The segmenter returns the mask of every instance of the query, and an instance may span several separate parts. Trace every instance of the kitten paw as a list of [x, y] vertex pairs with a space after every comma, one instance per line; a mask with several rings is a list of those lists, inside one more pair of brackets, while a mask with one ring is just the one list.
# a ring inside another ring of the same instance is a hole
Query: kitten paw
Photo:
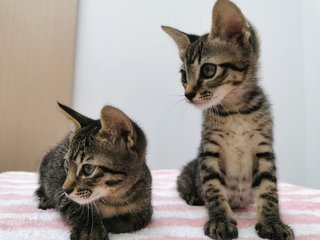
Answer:
[[39, 199], [39, 203], [38, 208], [45, 210], [47, 209], [54, 208], [54, 205], [50, 203], [48, 199], [46, 198], [48, 197], [42, 196]]
[[265, 222], [257, 223], [255, 227], [259, 236], [259, 237], [274, 240], [291, 240], [295, 239], [294, 233], [292, 229], [287, 225], [286, 225], [279, 220], [277, 221], [271, 222]]
[[94, 227], [91, 231], [91, 227], [90, 229], [83, 228], [85, 229], [79, 230], [75, 228], [73, 229], [72, 229], [70, 237], [71, 240], [109, 240], [108, 234], [106, 232], [99, 229], [95, 229]]
[[185, 200], [188, 205], [195, 206], [203, 206], [204, 204], [203, 200], [196, 196], [190, 195], [184, 195], [181, 197]]
[[44, 187], [40, 187], [35, 191], [35, 195], [39, 198], [39, 201], [38, 208], [41, 209], [45, 210], [50, 208], [54, 208], [54, 204], [49, 201], [48, 197], [47, 197], [43, 188]]
[[238, 233], [237, 224], [235, 220], [231, 219], [227, 220], [223, 221], [217, 221], [209, 220], [206, 224], [204, 228], [205, 234], [211, 238], [217, 240], [227, 240], [234, 239], [238, 238]]

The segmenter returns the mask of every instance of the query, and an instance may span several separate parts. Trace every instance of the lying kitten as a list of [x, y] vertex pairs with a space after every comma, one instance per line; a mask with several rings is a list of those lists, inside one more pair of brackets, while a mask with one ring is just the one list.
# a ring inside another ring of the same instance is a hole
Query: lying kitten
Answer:
[[180, 57], [183, 63], [181, 68], [182, 84], [185, 89], [185, 95], [189, 102], [203, 110], [202, 138], [198, 157], [184, 168], [178, 179], [178, 190], [187, 203], [191, 205], [201, 205], [205, 204], [208, 209], [209, 219], [205, 226], [205, 234], [214, 239], [232, 239], [238, 237], [238, 231], [232, 215], [232, 208], [242, 207], [251, 203], [256, 198], [258, 223], [256, 227], [259, 237], [278, 240], [294, 240], [294, 234], [290, 227], [284, 224], [280, 218], [277, 188], [277, 183], [275, 157], [273, 149], [273, 138], [272, 121], [270, 105], [262, 89], [258, 83], [257, 75], [259, 52], [259, 42], [253, 27], [249, 23], [238, 7], [228, 0], [218, 0], [213, 9], [211, 32], [202, 36], [190, 35], [169, 27], [162, 27], [175, 41], [179, 49]]
[[107, 240], [109, 232], [120, 233], [136, 231], [146, 226], [152, 217], [151, 194], [151, 175], [145, 161], [146, 148], [147, 142], [143, 131], [121, 111], [111, 106], [105, 106], [101, 111], [101, 120], [92, 120], [59, 103], [59, 105], [78, 128], [46, 155], [41, 162], [40, 171], [40, 186], [36, 192], [40, 200], [39, 209], [56, 208], [61, 214], [65, 220], [72, 228], [70, 239], [75, 240]]

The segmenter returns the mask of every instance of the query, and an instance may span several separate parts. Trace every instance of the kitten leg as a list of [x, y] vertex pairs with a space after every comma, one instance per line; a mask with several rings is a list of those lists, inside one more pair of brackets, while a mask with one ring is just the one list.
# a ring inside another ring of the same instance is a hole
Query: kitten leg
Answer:
[[151, 207], [140, 213], [129, 214], [121, 215], [111, 218], [103, 219], [105, 226], [107, 226], [109, 231], [113, 233], [126, 233], [133, 232], [139, 230], [143, 228], [149, 223], [152, 216], [152, 209]]
[[46, 195], [44, 190], [43, 187], [39, 187], [36, 191], [35, 194], [39, 199], [39, 203], [38, 208], [45, 210], [47, 209], [54, 208], [54, 203], [51, 201], [49, 199]]
[[103, 233], [98, 229], [95, 227], [91, 228], [93, 229], [87, 228], [82, 228], [75, 226], [72, 229], [70, 237], [71, 240], [109, 240], [108, 234], [104, 233]]
[[75, 203], [70, 200], [66, 199], [66, 201], [62, 201], [59, 209], [65, 219], [72, 228], [70, 238], [72, 240], [109, 240], [108, 235], [109, 231], [104, 224], [103, 221], [92, 204], [86, 205], [79, 205]]
[[204, 203], [200, 196], [199, 191], [199, 184], [197, 183], [199, 172], [197, 159], [188, 163], [183, 169], [177, 180], [177, 188], [181, 198], [185, 200], [187, 204], [191, 205], [198, 206], [204, 205]]
[[203, 152], [200, 156], [199, 160], [200, 174], [200, 178], [202, 186], [202, 192], [205, 203], [208, 209], [209, 215], [209, 220], [206, 224], [204, 228], [206, 235], [214, 239], [220, 240], [224, 240], [233, 239], [238, 237], [237, 223], [232, 216], [232, 211], [227, 200], [225, 192], [225, 181], [222, 173], [219, 166], [220, 154], [217, 152]]
[[279, 204], [278, 199], [277, 186], [276, 169], [274, 159], [274, 155], [272, 151], [264, 151], [256, 154], [257, 160], [257, 170], [254, 171], [252, 187], [254, 188], [255, 196], [257, 200], [257, 212], [258, 222], [255, 227], [259, 236], [263, 238], [278, 240], [291, 240], [295, 238], [293, 230], [289, 226], [284, 224], [281, 220], [279, 210]]

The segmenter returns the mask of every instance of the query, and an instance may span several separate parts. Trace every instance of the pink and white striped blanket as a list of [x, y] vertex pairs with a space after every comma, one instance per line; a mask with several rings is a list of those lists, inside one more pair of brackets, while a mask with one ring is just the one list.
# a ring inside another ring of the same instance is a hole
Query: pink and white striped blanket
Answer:
[[[65, 240], [69, 239], [69, 228], [61, 219], [55, 210], [41, 210], [37, 208], [38, 201], [33, 194], [38, 185], [36, 173], [22, 172], [5, 172], [0, 174], [0, 240]], [[203, 232], [203, 226], [207, 219], [207, 214], [204, 207], [194, 207], [186, 205], [183, 200], [180, 199], [176, 190], [176, 178], [179, 172], [176, 170], [157, 170], [152, 172], [153, 176], [153, 197], [154, 215], [152, 220], [148, 227], [140, 231], [129, 234], [114, 234], [110, 235], [110, 240], [199, 240], [208, 239]], [[320, 190], [314, 190], [288, 184], [280, 184], [280, 195], [281, 211], [285, 222], [291, 225], [295, 231], [298, 240], [320, 240]], [[259, 239], [254, 230], [255, 220], [255, 210], [254, 206], [249, 206], [248, 208], [236, 211], [235, 216], [238, 222], [239, 230], [239, 239], [248, 240]]]

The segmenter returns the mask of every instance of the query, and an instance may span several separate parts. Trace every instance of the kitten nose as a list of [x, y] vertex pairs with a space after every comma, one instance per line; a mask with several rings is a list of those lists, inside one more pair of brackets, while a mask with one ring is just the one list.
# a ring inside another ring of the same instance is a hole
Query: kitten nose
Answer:
[[185, 96], [189, 101], [193, 101], [191, 100], [196, 96], [196, 92], [194, 91], [190, 91], [192, 92], [187, 92], [186, 91]]

